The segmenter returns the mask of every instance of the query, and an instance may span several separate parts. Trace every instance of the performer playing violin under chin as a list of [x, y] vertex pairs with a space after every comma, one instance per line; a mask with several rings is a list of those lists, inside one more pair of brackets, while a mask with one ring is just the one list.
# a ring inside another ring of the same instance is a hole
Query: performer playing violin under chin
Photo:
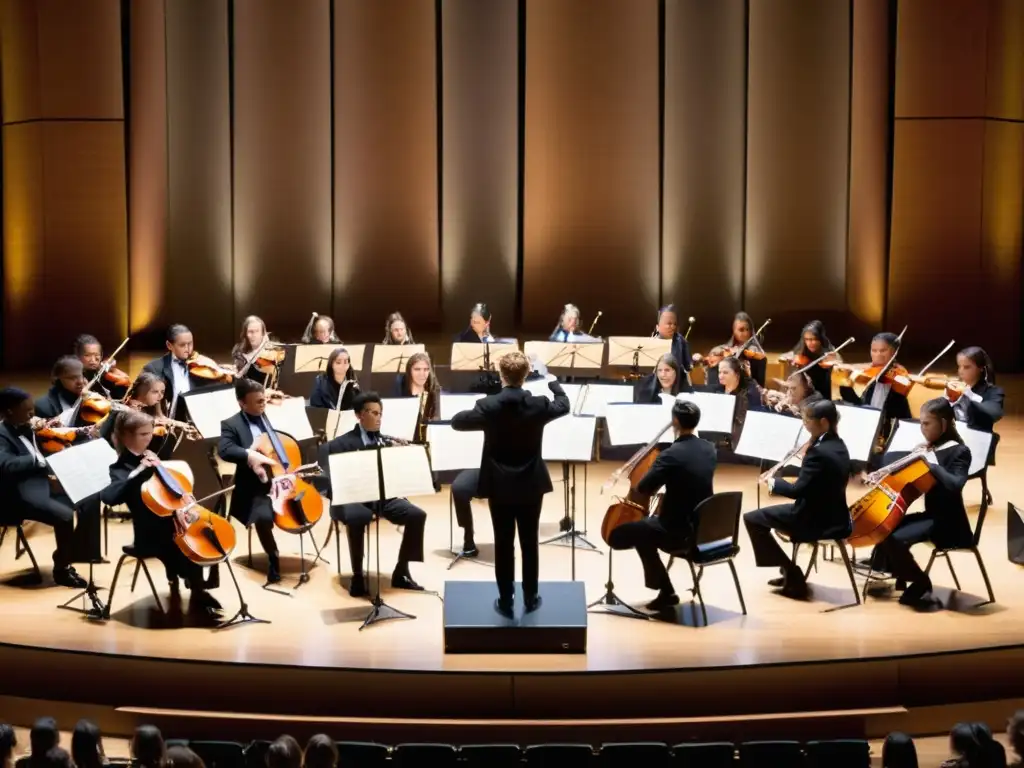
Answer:
[[[753, 337], [755, 330], [751, 317], [744, 311], [736, 314], [733, 320], [730, 340], [726, 344], [715, 347], [706, 358], [694, 358], [702, 361], [705, 366], [705, 385], [709, 391], [714, 391], [719, 384], [718, 371], [719, 361], [725, 357], [732, 355], [733, 351], [740, 348]], [[762, 387], [766, 386], [767, 358], [758, 340], [754, 339], [743, 353], [743, 361], [748, 365], [748, 375]]]
[[941, 376], [910, 377], [916, 382], [927, 388], [945, 390], [944, 396], [953, 406], [957, 421], [964, 423], [968, 428], [993, 433], [994, 424], [1004, 416], [1004, 390], [996, 384], [994, 367], [988, 354], [979, 346], [969, 346], [957, 352], [958, 379], [951, 379]]
[[162, 378], [165, 384], [165, 411], [172, 418], [183, 420], [186, 416], [182, 395], [225, 381], [230, 381], [233, 377], [226, 372], [217, 379], [205, 378], [194, 373], [189, 364], [195, 353], [193, 334], [186, 325], [174, 324], [168, 328], [166, 336], [167, 353], [161, 357], [148, 363], [143, 370], [154, 374]]
[[[807, 366], [827, 353], [833, 352], [835, 348], [828, 337], [823, 323], [819, 320], [813, 320], [804, 327], [801, 334], [801, 339], [791, 352], [782, 355], [779, 359], [798, 369]], [[831, 379], [833, 366], [842, 360], [838, 354], [831, 354], [806, 371], [816, 390], [826, 399], [832, 399], [832, 390]]]
[[912, 418], [907, 395], [912, 384], [907, 370], [896, 362], [890, 363], [900, 348], [900, 339], [896, 334], [885, 332], [874, 335], [871, 344], [871, 366], [857, 366], [839, 363], [834, 367], [853, 373], [852, 380], [864, 380], [868, 387], [859, 396], [850, 384], [840, 386], [840, 393], [844, 401], [856, 405], [865, 405], [881, 410], [881, 433], [884, 437], [890, 434], [893, 423], [897, 420]]
[[[92, 380], [98, 375], [103, 361], [103, 352], [101, 344], [97, 338], [88, 334], [82, 334], [75, 340], [74, 349], [74, 355], [83, 363], [83, 374], [87, 380]], [[128, 386], [125, 382], [128, 375], [123, 372], [113, 369], [94, 383], [92, 389], [105, 397], [115, 400], [122, 400], [128, 392]], [[112, 366], [117, 361], [110, 361]]]

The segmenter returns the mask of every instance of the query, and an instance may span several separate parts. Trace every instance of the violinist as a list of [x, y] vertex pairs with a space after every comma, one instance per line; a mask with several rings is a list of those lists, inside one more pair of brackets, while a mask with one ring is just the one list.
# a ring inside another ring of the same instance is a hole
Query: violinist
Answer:
[[382, 343], [386, 345], [396, 345], [415, 344], [414, 340], [406, 322], [400, 312], [393, 312], [387, 317], [385, 325], [385, 334]]
[[[83, 374], [87, 380], [94, 379], [99, 373], [103, 360], [102, 346], [97, 338], [91, 335], [83, 334], [75, 339], [74, 354], [83, 364]], [[127, 375], [123, 372], [112, 368], [108, 373], [93, 385], [93, 389], [109, 399], [120, 400], [124, 398], [128, 391], [128, 386], [121, 379]]]
[[752, 545], [757, 567], [780, 567], [784, 577], [768, 581], [771, 586], [781, 586], [783, 596], [801, 599], [807, 596], [807, 587], [804, 575], [782, 549], [771, 530], [778, 529], [802, 541], [845, 539], [852, 533], [852, 523], [845, 492], [850, 472], [850, 460], [847, 448], [837, 433], [838, 413], [835, 404], [829, 400], [822, 399], [806, 406], [803, 411], [803, 425], [811, 436], [795, 483], [776, 477], [761, 477], [767, 482], [770, 494], [794, 499], [793, 503], [764, 507], [744, 514], [744, 520]]
[[[166, 418], [163, 411], [163, 404], [165, 397], [165, 384], [162, 378], [152, 373], [144, 371], [139, 374], [131, 388], [130, 396], [125, 404], [128, 408], [149, 415], [157, 425]], [[106, 419], [101, 426], [100, 434], [116, 448], [115, 433], [116, 418], [111, 417]], [[165, 431], [163, 436], [153, 435], [148, 447], [149, 452], [161, 455], [166, 447], [171, 446]]]
[[60, 586], [82, 589], [86, 587], [86, 581], [77, 573], [72, 565], [75, 550], [74, 529], [74, 509], [67, 498], [51, 489], [48, 466], [36, 446], [32, 426], [35, 413], [33, 400], [28, 393], [14, 387], [0, 388], [0, 416], [4, 420], [0, 427], [0, 525], [16, 525], [25, 520], [33, 520], [53, 527], [57, 547], [53, 554], [53, 579]]
[[963, 422], [969, 428], [984, 432], [993, 432], [994, 424], [1004, 416], [1004, 389], [995, 385], [995, 371], [991, 360], [985, 350], [977, 346], [971, 346], [958, 351], [957, 356], [958, 380], [927, 376], [921, 379], [911, 377], [927, 388], [940, 388], [945, 390], [944, 396], [953, 406], [957, 421]]
[[682, 369], [685, 376], [692, 368], [693, 361], [688, 342], [679, 331], [678, 313], [674, 304], [667, 304], [658, 310], [657, 322], [652, 337], [671, 341], [670, 353]]
[[[893, 424], [896, 420], [912, 418], [907, 395], [911, 384], [907, 370], [897, 363], [889, 364], [900, 348], [900, 339], [896, 334], [885, 332], [874, 335], [871, 344], [871, 367], [859, 372], [860, 377], [869, 376], [875, 380], [869, 384], [862, 394], [858, 396], [852, 386], [845, 385], [840, 387], [840, 393], [844, 401], [857, 405], [869, 406], [881, 410], [881, 434], [889, 435]], [[858, 373], [857, 367], [840, 364], [840, 369]]]
[[[796, 368], [801, 368], [835, 349], [828, 337], [823, 323], [819, 320], [813, 320], [803, 328], [800, 341], [792, 351], [780, 357], [780, 361], [785, 362]], [[829, 356], [807, 371], [816, 390], [826, 399], [831, 399], [832, 395], [831, 377], [834, 364], [841, 361], [838, 354]]]
[[771, 390], [762, 390], [762, 401], [766, 408], [777, 413], [789, 416], [801, 417], [804, 406], [823, 399], [820, 393], [815, 390], [810, 378], [806, 373], [793, 373], [784, 383], [783, 391]]
[[125, 504], [131, 513], [134, 537], [133, 545], [140, 557], [157, 557], [164, 565], [172, 597], [179, 597], [179, 578], [183, 578], [191, 594], [190, 608], [213, 613], [222, 606], [206, 591], [201, 567], [189, 560], [174, 542], [175, 528], [175, 516], [160, 517], [147, 508], [142, 497], [142, 487], [151, 478], [160, 460], [149, 448], [153, 435], [154, 419], [142, 411], [128, 411], [117, 414], [113, 441], [119, 449], [118, 460], [110, 466], [110, 484], [101, 494], [102, 501], [109, 506]]
[[619, 525], [609, 534], [609, 545], [616, 550], [635, 548], [643, 565], [646, 588], [659, 590], [657, 597], [646, 606], [656, 612], [678, 604], [679, 599], [657, 550], [674, 551], [686, 548], [693, 538], [697, 522], [694, 511], [699, 503], [713, 494], [713, 481], [716, 464], [716, 455], [713, 445], [694, 434], [701, 416], [698, 405], [687, 401], [676, 401], [672, 408], [672, 424], [676, 440], [658, 455], [650, 469], [637, 485], [637, 491], [652, 495], [664, 486], [665, 490], [658, 515]]
[[421, 397], [420, 417], [417, 426], [417, 439], [420, 435], [422, 427], [426, 422], [437, 419], [440, 406], [441, 389], [434, 372], [430, 357], [426, 352], [421, 352], [412, 355], [407, 362], [405, 374], [401, 374], [396, 378], [395, 391], [395, 397]]
[[456, 343], [495, 343], [496, 339], [491, 333], [491, 312], [485, 303], [476, 303], [471, 310], [468, 327], [456, 338]]
[[35, 410], [36, 414], [45, 419], [51, 419], [63, 416], [62, 425], [72, 427], [83, 426], [78, 421], [77, 414], [72, 412], [85, 391], [87, 383], [82, 362], [75, 356], [67, 355], [58, 359], [53, 368], [51, 377], [52, 385], [45, 396], [36, 403]]
[[331, 317], [324, 315], [315, 315], [308, 328], [301, 338], [302, 344], [317, 344], [340, 343], [340, 339], [336, 334], [334, 321]]
[[[896, 588], [904, 590], [899, 603], [911, 606], [928, 606], [935, 602], [929, 597], [933, 585], [909, 551], [913, 544], [928, 542], [943, 548], [970, 547], [973, 543], [973, 533], [966, 511], [962, 495], [971, 462], [971, 452], [957, 432], [953, 407], [946, 398], [937, 398], [923, 403], [920, 413], [920, 425], [925, 444], [919, 448], [936, 484], [924, 494], [924, 512], [906, 515], [892, 534], [879, 544], [872, 556], [872, 565], [876, 570], [889, 571], [897, 578]], [[908, 453], [894, 452], [884, 455], [883, 464], [888, 466]]]
[[[426, 516], [424, 511], [403, 498], [386, 499], [381, 507], [380, 501], [363, 504], [344, 504], [331, 507], [331, 517], [346, 524], [353, 576], [349, 589], [351, 597], [363, 597], [369, 594], [363, 568], [363, 550], [367, 527], [375, 514], [404, 527], [397, 563], [391, 577], [391, 587], [422, 592], [422, 587], [412, 579], [409, 569], [409, 562], [423, 562], [423, 538]], [[326, 455], [372, 448], [389, 439], [380, 434], [382, 411], [381, 399], [374, 391], [357, 395], [353, 404], [358, 422], [352, 430], [331, 440], [325, 447]]]
[[263, 320], [257, 316], [251, 314], [243, 321], [239, 340], [231, 350], [232, 361], [237, 371], [246, 370], [247, 377], [266, 386], [269, 375], [259, 370], [255, 364], [250, 364], [250, 360], [263, 343], [267, 335], [266, 326]]
[[594, 337], [582, 331], [580, 327], [580, 311], [578, 307], [571, 303], [564, 306], [558, 322], [548, 340], [554, 342], [587, 342], [596, 341]]
[[148, 363], [143, 370], [154, 374], [162, 378], [165, 384], [165, 412], [173, 418], [183, 419], [185, 415], [182, 396], [192, 391], [210, 386], [213, 382], [190, 373], [189, 362], [195, 351], [193, 335], [189, 328], [182, 324], [174, 324], [168, 327], [165, 344], [168, 352], [161, 357]]
[[229, 514], [247, 527], [253, 526], [268, 558], [267, 585], [281, 582], [278, 548], [273, 534], [275, 513], [269, 493], [271, 485], [268, 467], [274, 463], [271, 458], [251, 448], [262, 435], [272, 432], [273, 428], [265, 416], [266, 394], [263, 385], [248, 378], [241, 378], [235, 381], [235, 391], [241, 412], [222, 421], [218, 455], [222, 460], [236, 465], [235, 486], [231, 497]]
[[350, 353], [343, 347], [335, 347], [328, 357], [325, 371], [317, 376], [309, 402], [311, 407], [345, 410], [351, 410], [353, 401], [359, 390], [359, 385], [350, 361]]
[[[730, 340], [725, 344], [713, 349], [709, 357], [722, 357], [731, 355], [732, 351], [742, 347], [753, 337], [755, 330], [751, 317], [745, 312], [741, 311], [735, 314], [732, 324], [732, 334]], [[766, 385], [767, 358], [759, 342], [756, 338], [743, 353], [744, 362], [749, 366], [748, 375], [762, 387]], [[707, 365], [705, 372], [706, 385], [712, 392], [719, 384], [717, 363]]]
[[718, 367], [719, 371], [719, 386], [716, 392], [734, 395], [736, 399], [730, 443], [732, 450], [737, 446], [748, 412], [763, 410], [761, 389], [757, 383], [750, 378], [740, 360], [735, 357], [727, 357], [721, 361]]
[[681, 392], [689, 392], [693, 391], [685, 374], [676, 358], [671, 354], [664, 354], [658, 361], [654, 372], [641, 379], [634, 388], [633, 395], [633, 403], [642, 403], [661, 404], [661, 394], [669, 395], [673, 398]]

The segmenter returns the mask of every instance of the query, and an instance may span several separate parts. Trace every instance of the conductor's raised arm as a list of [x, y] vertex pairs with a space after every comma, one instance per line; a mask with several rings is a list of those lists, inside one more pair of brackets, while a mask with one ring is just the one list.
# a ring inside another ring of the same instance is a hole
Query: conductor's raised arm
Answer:
[[547, 413], [548, 421], [554, 420], [569, 413], [570, 411], [570, 402], [561, 385], [556, 379], [549, 382], [549, 388], [555, 397], [548, 405]]
[[486, 417], [479, 401], [473, 409], [462, 411], [458, 413], [452, 418], [451, 425], [454, 431], [481, 431], [485, 429], [486, 423]]

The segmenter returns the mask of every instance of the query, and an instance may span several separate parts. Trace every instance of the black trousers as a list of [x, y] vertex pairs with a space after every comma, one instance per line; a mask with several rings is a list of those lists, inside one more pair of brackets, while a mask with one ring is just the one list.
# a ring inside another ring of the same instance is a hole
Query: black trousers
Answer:
[[[424, 530], [426, 518], [426, 512], [404, 498], [386, 499], [380, 513], [381, 517], [393, 523], [404, 527], [402, 540], [398, 556], [398, 566], [411, 562], [422, 562], [424, 557]], [[345, 523], [353, 572], [356, 577], [363, 575], [364, 542], [366, 527], [372, 520], [378, 502], [371, 505], [359, 504], [346, 504], [331, 507], [331, 518]]]
[[41, 499], [30, 505], [23, 505], [10, 519], [12, 524], [26, 520], [40, 522], [53, 528], [56, 544], [52, 557], [55, 570], [69, 567], [75, 560], [74, 511], [70, 503], [64, 503], [53, 497], [47, 499]]
[[[101, 526], [102, 520], [100, 499], [97, 495], [81, 502], [77, 506], [77, 522], [75, 526], [72, 544], [72, 562], [82, 562], [97, 561], [102, 558], [101, 545]], [[70, 506], [70, 499], [60, 494], [56, 494], [57, 501]]]
[[931, 540], [935, 525], [935, 521], [920, 514], [911, 514], [906, 516], [894, 532], [877, 546], [872, 554], [871, 565], [878, 570], [890, 572], [897, 578], [910, 582], [918, 581], [925, 578], [924, 570], [917, 563], [910, 551], [911, 545]]
[[495, 540], [495, 574], [500, 598], [505, 601], [514, 599], [515, 571], [515, 533], [518, 528], [520, 548], [522, 555], [522, 580], [524, 597], [529, 598], [537, 595], [539, 587], [539, 521], [543, 500], [542, 496], [534, 501], [509, 503], [491, 499], [489, 503]]
[[456, 476], [451, 485], [451, 490], [456, 519], [459, 526], [464, 529], [465, 538], [471, 538], [474, 533], [474, 526], [471, 503], [476, 496], [479, 479], [479, 470], [469, 469], [461, 472]]
[[780, 545], [772, 530], [777, 529], [787, 532], [791, 532], [796, 522], [792, 503], [758, 508], [744, 514], [744, 521], [755, 557], [755, 562], [758, 567], [780, 567], [787, 570], [796, 567]]
[[250, 526], [255, 529], [257, 536], [264, 551], [268, 556], [269, 566], [273, 569], [279, 568], [279, 553], [274, 534], [274, 513], [271, 499], [265, 495], [259, 495], [252, 498], [251, 507], [247, 519], [241, 520], [246, 526]]
[[658, 517], [649, 516], [637, 521], [620, 525], [612, 531], [609, 537], [609, 544], [613, 550], [635, 549], [643, 565], [645, 584], [649, 589], [672, 590], [672, 585], [668, 572], [659, 554], [659, 550], [670, 551], [685, 549], [689, 538], [686, 533], [669, 532]]
[[138, 519], [133, 515], [134, 547], [141, 557], [152, 556], [158, 558], [164, 566], [168, 582], [175, 582], [179, 577], [187, 580], [191, 589], [201, 588], [203, 584], [202, 568], [188, 559], [174, 541], [175, 529], [174, 518], [152, 515], [148, 518]]

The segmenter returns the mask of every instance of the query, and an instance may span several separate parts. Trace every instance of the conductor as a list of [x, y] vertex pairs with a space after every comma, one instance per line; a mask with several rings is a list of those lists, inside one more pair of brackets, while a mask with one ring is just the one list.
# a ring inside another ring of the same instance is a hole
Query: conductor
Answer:
[[488, 498], [495, 539], [495, 570], [499, 596], [494, 608], [509, 619], [513, 616], [515, 563], [514, 538], [517, 527], [523, 560], [522, 579], [526, 612], [536, 611], [542, 600], [538, 592], [539, 572], [539, 520], [544, 495], [553, 489], [541, 452], [545, 424], [569, 413], [570, 402], [557, 380], [548, 383], [555, 400], [533, 395], [521, 388], [531, 368], [527, 359], [520, 351], [502, 356], [499, 362], [502, 391], [478, 400], [473, 409], [457, 413], [450, 424], [456, 431], [483, 431], [485, 435], [476, 498]]

